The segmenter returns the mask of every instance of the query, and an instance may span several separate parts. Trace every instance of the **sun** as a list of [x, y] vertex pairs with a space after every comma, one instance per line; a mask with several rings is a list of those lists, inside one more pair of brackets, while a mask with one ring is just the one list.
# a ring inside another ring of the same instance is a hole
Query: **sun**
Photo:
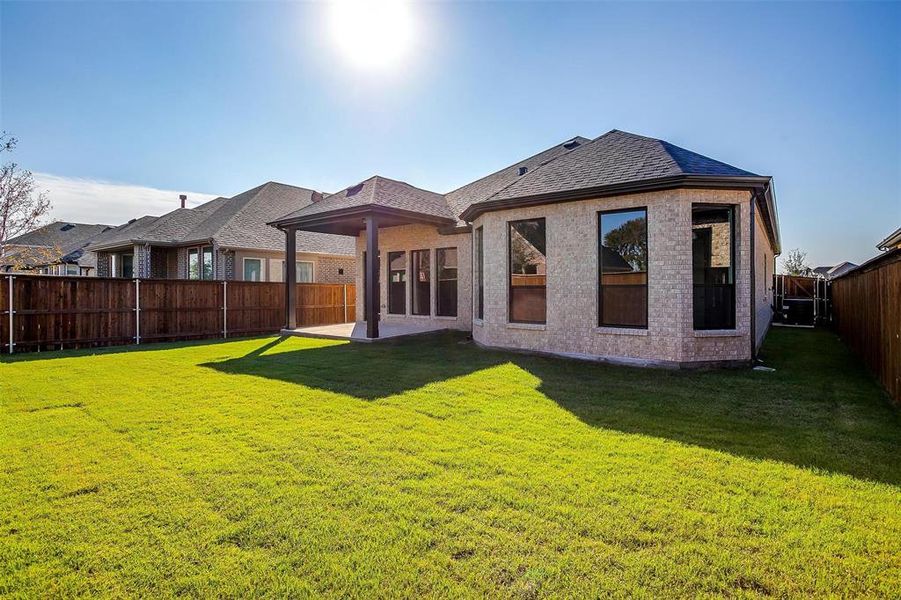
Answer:
[[332, 39], [340, 52], [349, 63], [356, 67], [366, 70], [385, 70], [400, 65], [410, 53], [415, 37], [415, 22], [411, 3], [395, 0], [333, 0], [329, 7], [329, 26]]

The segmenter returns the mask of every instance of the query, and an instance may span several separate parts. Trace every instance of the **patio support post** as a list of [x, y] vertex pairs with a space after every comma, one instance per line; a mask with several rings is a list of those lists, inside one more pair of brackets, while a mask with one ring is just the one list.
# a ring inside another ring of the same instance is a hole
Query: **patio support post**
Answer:
[[366, 278], [366, 296], [364, 300], [367, 313], [367, 338], [379, 338], [379, 321], [378, 306], [380, 294], [378, 279], [379, 258], [378, 253], [378, 224], [375, 215], [365, 216], [366, 234], [366, 261], [364, 277]]
[[286, 267], [285, 278], [286, 294], [285, 299], [286, 321], [286, 329], [294, 329], [297, 327], [296, 316], [296, 296], [297, 292], [296, 279], [296, 229], [292, 228], [285, 229], [286, 239], [286, 248], [285, 263]]

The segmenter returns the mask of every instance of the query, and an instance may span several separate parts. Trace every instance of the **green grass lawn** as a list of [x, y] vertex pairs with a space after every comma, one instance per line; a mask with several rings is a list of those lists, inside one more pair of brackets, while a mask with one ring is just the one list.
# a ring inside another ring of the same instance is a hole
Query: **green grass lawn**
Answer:
[[0, 595], [383, 596], [596, 596], [600, 595], [895, 596], [901, 593], [901, 418], [873, 380], [831, 333], [782, 329], [771, 332], [763, 353], [776, 372], [729, 371], [679, 372], [633, 369], [485, 351], [451, 335], [372, 345], [276, 338], [23, 355], [0, 362]]

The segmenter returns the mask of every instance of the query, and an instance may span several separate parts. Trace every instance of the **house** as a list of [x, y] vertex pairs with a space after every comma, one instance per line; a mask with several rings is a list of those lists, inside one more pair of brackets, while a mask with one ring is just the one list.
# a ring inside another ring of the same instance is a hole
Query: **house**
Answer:
[[897, 249], [901, 249], [901, 227], [900, 227], [890, 234], [877, 245], [877, 249], [881, 251], [888, 251]]
[[[193, 208], [185, 208], [183, 196], [181, 207], [160, 217], [146, 216], [131, 221], [102, 234], [87, 249], [97, 255], [98, 276], [211, 280], [283, 281], [284, 277], [284, 238], [279, 232], [266, 225], [267, 221], [286, 213], [312, 204], [319, 196], [309, 189], [273, 182], [269, 182], [230, 198], [220, 197]], [[299, 236], [295, 265], [297, 281], [305, 282], [352, 283], [355, 277], [353, 241], [345, 237], [319, 233], [306, 233]]]
[[0, 258], [0, 272], [34, 272], [51, 275], [88, 276], [92, 274], [96, 266], [94, 255], [85, 251], [85, 247], [100, 235], [112, 228], [108, 225], [55, 221], [49, 224], [8, 240], [2, 246], [3, 252]]
[[840, 276], [856, 268], [859, 265], [846, 261], [844, 261], [836, 265], [830, 266], [823, 266], [817, 267], [811, 270], [813, 275], [830, 280]]
[[[749, 362], [756, 354], [772, 320], [770, 290], [775, 258], [781, 251], [772, 180], [653, 138], [614, 130], [594, 139], [575, 137], [444, 195], [378, 175], [271, 221], [286, 234], [287, 256], [292, 256], [296, 238], [313, 233], [327, 233], [355, 238], [357, 265], [357, 319], [366, 339], [378, 339], [381, 325], [468, 331], [480, 346], [639, 364], [679, 366]], [[286, 286], [286, 329], [295, 329], [293, 285]]]

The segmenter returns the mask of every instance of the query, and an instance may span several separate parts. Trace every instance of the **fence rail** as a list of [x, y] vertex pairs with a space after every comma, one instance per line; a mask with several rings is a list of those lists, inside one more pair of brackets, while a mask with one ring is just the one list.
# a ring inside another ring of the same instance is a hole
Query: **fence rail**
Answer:
[[[152, 279], [135, 280], [86, 277], [53, 277], [17, 274], [2, 276], [0, 284], [0, 349], [7, 353], [67, 348], [77, 348], [205, 338], [244, 336], [278, 332], [284, 325], [284, 283], [273, 282], [156, 280]], [[304, 284], [297, 284], [297, 322], [299, 326], [334, 324], [353, 320], [355, 315], [355, 289], [353, 284]]]
[[860, 355], [886, 388], [896, 404], [901, 404], [901, 248], [876, 258], [847, 274], [832, 281], [833, 320], [838, 333], [856, 354]]

